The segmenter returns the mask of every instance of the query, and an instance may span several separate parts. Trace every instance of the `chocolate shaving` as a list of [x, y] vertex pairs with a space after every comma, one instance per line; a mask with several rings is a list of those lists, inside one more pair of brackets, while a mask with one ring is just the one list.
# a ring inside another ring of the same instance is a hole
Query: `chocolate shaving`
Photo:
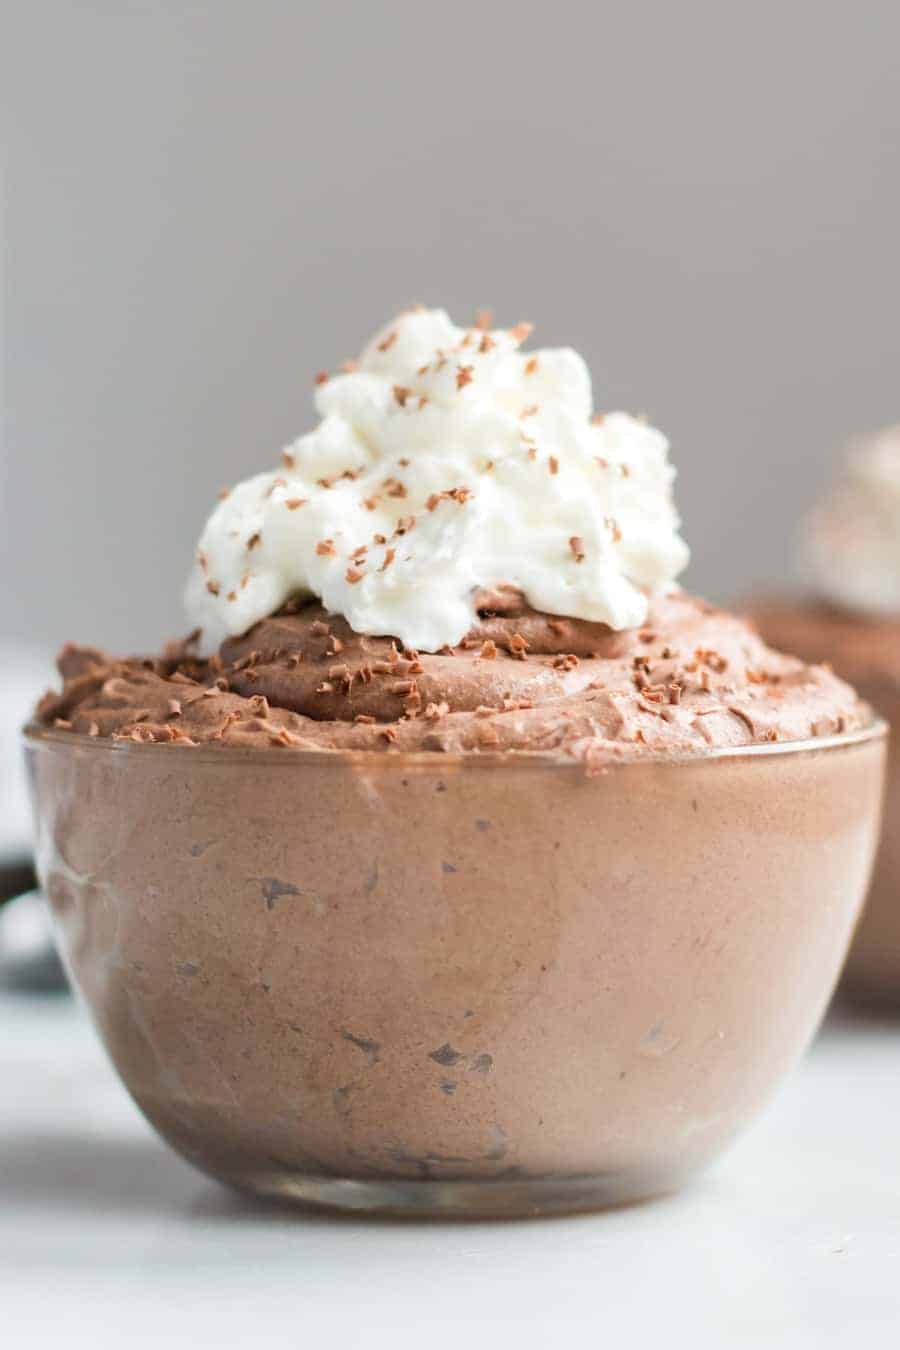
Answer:
[[285, 727], [281, 727], [276, 733], [270, 734], [269, 739], [270, 744], [278, 746], [297, 746], [302, 744], [301, 738], [293, 734]]
[[735, 717], [742, 721], [752, 735], [755, 733], [755, 729], [754, 724], [750, 716], [738, 706], [729, 705], [728, 710]]

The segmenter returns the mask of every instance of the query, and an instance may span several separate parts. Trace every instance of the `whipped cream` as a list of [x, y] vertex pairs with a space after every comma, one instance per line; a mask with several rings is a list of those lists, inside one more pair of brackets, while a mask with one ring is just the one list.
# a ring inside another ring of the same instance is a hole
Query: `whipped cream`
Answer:
[[476, 590], [507, 582], [521, 589], [534, 609], [597, 621], [619, 630], [644, 623], [650, 595], [669, 589], [689, 557], [670, 492], [674, 476], [664, 435], [641, 420], [617, 411], [593, 419], [590, 376], [582, 358], [571, 349], [522, 351], [529, 325], [493, 331], [457, 328], [443, 310], [411, 310], [386, 325], [344, 373], [318, 377], [315, 398], [320, 424], [284, 450], [280, 467], [240, 483], [223, 497], [204, 527], [185, 598], [188, 613], [208, 649], [276, 611], [290, 596], [315, 596], [362, 634], [394, 635], [406, 646], [430, 652], [460, 642], [475, 620]]
[[878, 615], [900, 614], [900, 425], [889, 427], [852, 447], [827, 497], [812, 512], [804, 525], [801, 539], [802, 563], [812, 585], [827, 599], [844, 607]]

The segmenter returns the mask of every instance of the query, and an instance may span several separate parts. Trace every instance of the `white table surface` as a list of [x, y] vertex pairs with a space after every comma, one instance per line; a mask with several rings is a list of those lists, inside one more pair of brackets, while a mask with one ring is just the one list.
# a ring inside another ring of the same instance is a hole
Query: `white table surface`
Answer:
[[461, 1331], [468, 1346], [648, 1346], [745, 1347], [873, 1350], [900, 1345], [900, 1023], [832, 1018], [807, 1060], [763, 1118], [704, 1180], [675, 1199], [595, 1216], [512, 1223], [392, 1224], [287, 1214], [241, 1200], [196, 1173], [158, 1142], [119, 1086], [83, 1014], [68, 1000], [1, 996], [0, 1001], [0, 1344], [4, 1347], [155, 1347], [259, 1345], [350, 1347], [456, 1347]]

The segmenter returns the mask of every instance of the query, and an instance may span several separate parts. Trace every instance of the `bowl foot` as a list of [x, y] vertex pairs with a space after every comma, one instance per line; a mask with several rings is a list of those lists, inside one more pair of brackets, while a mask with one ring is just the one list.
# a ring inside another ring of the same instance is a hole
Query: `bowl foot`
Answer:
[[563, 1177], [511, 1178], [471, 1180], [403, 1179], [359, 1179], [301, 1175], [285, 1172], [225, 1179], [242, 1191], [317, 1210], [399, 1218], [436, 1219], [492, 1219], [537, 1217], [596, 1211], [657, 1199], [680, 1188], [680, 1178], [633, 1171]]

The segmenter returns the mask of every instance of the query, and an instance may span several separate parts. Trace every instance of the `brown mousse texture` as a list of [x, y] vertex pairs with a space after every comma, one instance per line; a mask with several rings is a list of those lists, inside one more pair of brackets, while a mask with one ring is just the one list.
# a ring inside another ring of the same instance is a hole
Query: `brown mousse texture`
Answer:
[[477, 596], [478, 621], [458, 646], [427, 654], [406, 649], [390, 638], [359, 635], [316, 603], [291, 603], [206, 660], [196, 656], [191, 640], [170, 647], [160, 659], [114, 659], [95, 649], [68, 645], [58, 658], [63, 690], [45, 695], [36, 712], [39, 723], [83, 734], [145, 742], [319, 750], [474, 752], [517, 751], [562, 754], [586, 760], [700, 752], [713, 748], [820, 737], [860, 728], [872, 720], [869, 707], [828, 669], [770, 650], [747, 622], [681, 592], [653, 600], [646, 625], [618, 633], [601, 624], [537, 613], [513, 587], [500, 587]]

